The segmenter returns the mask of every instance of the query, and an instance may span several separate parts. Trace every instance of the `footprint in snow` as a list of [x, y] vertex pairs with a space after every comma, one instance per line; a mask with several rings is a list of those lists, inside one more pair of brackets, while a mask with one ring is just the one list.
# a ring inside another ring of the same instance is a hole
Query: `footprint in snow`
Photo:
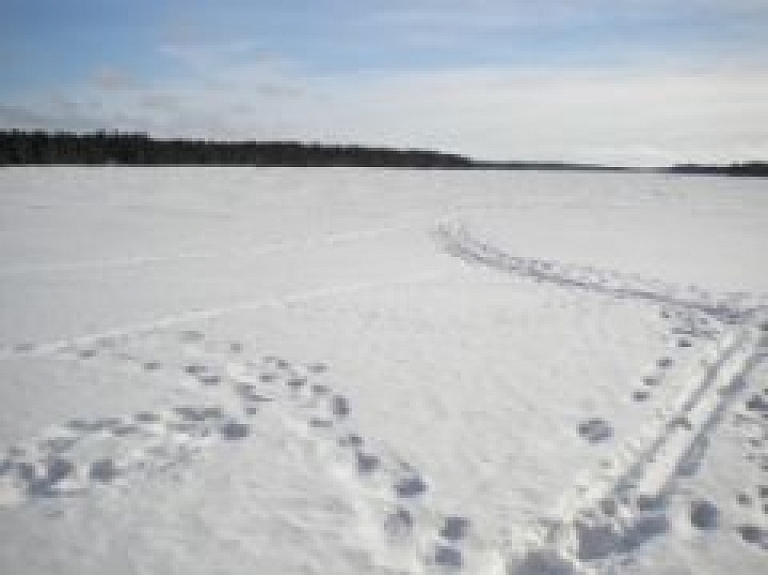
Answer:
[[760, 413], [764, 413], [768, 412], [768, 400], [764, 395], [758, 394], [754, 394], [747, 400], [746, 405], [747, 410]]
[[314, 374], [318, 374], [326, 372], [329, 368], [327, 364], [319, 362], [317, 363], [311, 363], [306, 365], [305, 367], [308, 372]]
[[26, 342], [22, 342], [14, 345], [12, 349], [16, 353], [28, 353], [33, 351], [37, 348], [35, 344]]
[[381, 462], [379, 456], [363, 452], [359, 450], [356, 453], [356, 464], [358, 473], [362, 475], [368, 475], [379, 469]]
[[334, 416], [340, 419], [346, 418], [350, 414], [350, 409], [348, 400], [344, 396], [340, 395], [333, 395], [330, 400], [331, 406], [331, 410]]
[[89, 359], [93, 358], [97, 355], [98, 351], [92, 348], [85, 348], [87, 349], [82, 349], [77, 352], [78, 357], [81, 359]]
[[303, 387], [307, 384], [307, 378], [303, 377], [296, 376], [294, 377], [290, 377], [285, 380], [285, 385], [294, 390], [297, 390]]
[[659, 385], [661, 381], [659, 377], [657, 376], [645, 376], [642, 381], [645, 386], [654, 387]]
[[331, 419], [322, 417], [312, 417], [308, 420], [308, 424], [311, 428], [318, 429], [331, 429], [333, 426], [333, 422]]
[[698, 499], [690, 502], [689, 518], [692, 525], [699, 530], [713, 530], [717, 528], [719, 521], [719, 511], [716, 505], [707, 500]]
[[142, 423], [156, 423], [162, 420], [161, 416], [152, 412], [143, 411], [135, 413], [133, 417], [135, 421]]
[[93, 481], [104, 484], [112, 483], [112, 481], [119, 475], [119, 470], [113, 459], [109, 458], [102, 458], [96, 460], [90, 464], [88, 471], [88, 478]]
[[746, 543], [757, 546], [766, 551], [768, 551], [768, 530], [759, 527], [753, 524], [744, 524], [738, 527], [738, 532], [742, 540]]
[[329, 395], [331, 391], [330, 387], [324, 384], [312, 384], [311, 389], [312, 393], [319, 396]]
[[210, 374], [206, 373], [198, 376], [198, 381], [205, 386], [213, 386], [218, 385], [221, 381], [221, 376], [214, 374]]
[[162, 366], [162, 364], [158, 361], [150, 360], [143, 363], [142, 368], [146, 371], [155, 371], [159, 370]]
[[650, 398], [650, 392], [646, 390], [635, 390], [632, 395], [632, 399], [637, 402], [644, 402]]
[[204, 335], [202, 332], [195, 330], [187, 330], [180, 332], [179, 337], [182, 342], [187, 343], [196, 343], [201, 341], [204, 339]]
[[230, 416], [219, 406], [204, 405], [200, 406], [178, 406], [165, 413], [142, 411], [126, 418], [110, 417], [91, 419], [73, 419], [62, 426], [53, 434], [33, 442], [29, 446], [10, 449], [0, 463], [0, 481], [18, 495], [17, 500], [24, 501], [83, 493], [93, 486], [111, 484], [119, 476], [129, 476], [143, 470], [162, 469], [180, 462], [205, 444], [199, 442], [216, 436], [221, 441], [238, 441], [250, 436], [250, 426]]
[[410, 499], [415, 498], [427, 492], [428, 486], [424, 479], [417, 473], [413, 472], [399, 480], [392, 486], [397, 496], [402, 499]]
[[598, 443], [610, 439], [613, 435], [613, 429], [611, 425], [602, 418], [591, 418], [579, 424], [578, 429], [579, 435], [590, 443]]
[[470, 520], [466, 517], [455, 515], [449, 515], [444, 518], [442, 526], [439, 533], [440, 537], [448, 541], [452, 541], [454, 542], [463, 540], [468, 534], [470, 526]]
[[203, 422], [207, 420], [218, 420], [223, 418], [224, 414], [222, 409], [216, 406], [210, 407], [183, 406], [174, 408], [173, 411], [182, 420], [190, 422]]
[[407, 509], [401, 506], [397, 506], [394, 511], [385, 517], [383, 528], [387, 536], [392, 539], [405, 539], [411, 535], [414, 525], [414, 519], [412, 513]]
[[442, 544], [436, 544], [433, 560], [434, 564], [441, 567], [452, 569], [460, 569], [464, 564], [463, 556], [460, 550], [453, 547]]
[[656, 363], [659, 368], [663, 369], [667, 369], [671, 367], [674, 363], [673, 359], [669, 357], [663, 357], [659, 359], [658, 359]]
[[455, 515], [450, 515], [443, 518], [443, 523], [438, 533], [439, 541], [435, 544], [431, 555], [428, 562], [440, 568], [452, 571], [460, 570], [464, 567], [465, 563], [464, 555], [461, 548], [462, 541], [467, 538], [470, 527], [470, 521], [466, 517]]
[[243, 439], [249, 436], [250, 432], [249, 425], [235, 421], [229, 421], [219, 426], [218, 430], [220, 435], [224, 440], [233, 441]]
[[195, 376], [199, 376], [204, 374], [208, 371], [208, 367], [202, 364], [198, 364], [189, 364], [183, 367], [184, 372], [188, 375]]
[[341, 447], [349, 447], [358, 448], [363, 446], [364, 440], [359, 434], [351, 432], [339, 438], [338, 442]]

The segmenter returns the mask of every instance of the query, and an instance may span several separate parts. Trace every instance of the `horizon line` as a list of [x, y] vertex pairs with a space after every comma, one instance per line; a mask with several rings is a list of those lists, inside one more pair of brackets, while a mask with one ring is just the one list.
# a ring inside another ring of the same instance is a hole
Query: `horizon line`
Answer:
[[[386, 153], [405, 156], [409, 154], [428, 155], [434, 158], [461, 162], [465, 165], [443, 166], [452, 169], [534, 169], [549, 170], [642, 171], [673, 171], [692, 174], [710, 174], [731, 169], [757, 169], [761, 176], [768, 176], [768, 160], [733, 160], [723, 163], [703, 163], [684, 161], [663, 165], [627, 166], [596, 162], [574, 162], [555, 160], [510, 159], [506, 160], [487, 160], [464, 154], [437, 149], [357, 143], [326, 142], [314, 140], [284, 139], [228, 139], [185, 137], [158, 137], [145, 132], [122, 131], [117, 129], [102, 129], [86, 131], [4, 128], [0, 128], [0, 137], [33, 137], [86, 139], [90, 138], [139, 139], [158, 144], [192, 144], [217, 147], [241, 147], [248, 146], [271, 147], [292, 146], [309, 150], [332, 152], [349, 152], [353, 151]], [[137, 162], [123, 161], [113, 157], [112, 162], [122, 165], [137, 165]], [[23, 162], [27, 165], [41, 165], [39, 162]], [[65, 162], [72, 164], [86, 164], [89, 162]], [[200, 165], [211, 164], [200, 161]], [[245, 162], [241, 165], [254, 164]], [[436, 165], [428, 167], [440, 168]], [[152, 163], [140, 162], [147, 165]]]

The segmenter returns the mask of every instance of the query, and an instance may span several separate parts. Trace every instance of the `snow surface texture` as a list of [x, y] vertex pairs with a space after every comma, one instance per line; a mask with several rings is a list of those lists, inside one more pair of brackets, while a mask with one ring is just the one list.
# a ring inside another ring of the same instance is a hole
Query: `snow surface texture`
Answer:
[[768, 347], [767, 185], [758, 181], [619, 174], [429, 172], [371, 170], [46, 168], [1, 171], [0, 336], [0, 573], [501, 573], [521, 575], [599, 573], [761, 573], [768, 570]]

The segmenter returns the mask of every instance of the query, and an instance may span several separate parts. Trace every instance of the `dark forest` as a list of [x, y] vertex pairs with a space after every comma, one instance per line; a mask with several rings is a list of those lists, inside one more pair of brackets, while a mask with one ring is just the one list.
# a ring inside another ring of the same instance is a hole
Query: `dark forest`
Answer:
[[[425, 150], [311, 144], [296, 142], [264, 142], [256, 141], [228, 142], [182, 139], [155, 139], [145, 134], [101, 132], [79, 134], [71, 133], [28, 132], [14, 130], [0, 132], [0, 165], [207, 165], [317, 167], [327, 166], [376, 167], [422, 169], [545, 170], [619, 171], [626, 168], [596, 165], [525, 161], [497, 162], [478, 161], [461, 155]], [[648, 169], [675, 174], [768, 177], [768, 162], [749, 162], [726, 165], [708, 165], [686, 164]]]

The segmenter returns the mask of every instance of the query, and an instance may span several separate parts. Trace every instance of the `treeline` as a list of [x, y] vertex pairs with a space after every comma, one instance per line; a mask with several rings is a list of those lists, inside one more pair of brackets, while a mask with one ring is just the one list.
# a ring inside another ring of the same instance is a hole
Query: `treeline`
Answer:
[[[62, 164], [97, 165], [123, 164], [128, 165], [231, 165], [254, 166], [333, 166], [500, 170], [599, 171], [618, 171], [626, 168], [595, 165], [551, 162], [490, 162], [476, 161], [464, 156], [425, 150], [404, 150], [356, 146], [340, 146], [286, 142], [258, 142], [254, 141], [230, 142], [178, 139], [155, 139], [145, 134], [109, 132], [82, 133], [52, 133], [41, 131], [28, 132], [13, 130], [0, 132], [0, 165], [39, 165]], [[683, 164], [656, 170], [664, 173], [710, 175], [768, 177], [768, 162], [750, 162], [727, 165], [709, 165]]]
[[227, 142], [175, 139], [164, 140], [152, 138], [145, 134], [114, 133], [100, 132], [87, 134], [34, 132], [0, 131], [0, 165], [36, 165], [59, 164], [105, 165], [114, 164], [141, 165], [236, 165], [259, 166], [353, 166], [421, 168], [471, 168], [472, 161], [462, 156], [421, 150], [401, 150], [352, 146], [335, 146], [289, 142]]
[[745, 177], [768, 177], [768, 163], [764, 162], [747, 162], [745, 163], [735, 163], [728, 165], [709, 165], [687, 164], [673, 166], [664, 170], [665, 172], [680, 174], [705, 175], [744, 176]]

